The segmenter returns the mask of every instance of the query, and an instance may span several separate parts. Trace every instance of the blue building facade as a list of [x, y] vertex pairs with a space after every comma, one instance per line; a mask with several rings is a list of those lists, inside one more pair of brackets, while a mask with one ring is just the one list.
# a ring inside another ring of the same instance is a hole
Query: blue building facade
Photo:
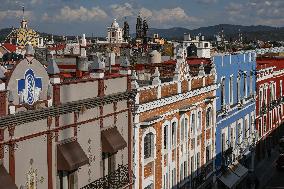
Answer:
[[[241, 157], [250, 155], [251, 145], [254, 141], [255, 131], [254, 127], [255, 117], [255, 98], [256, 90], [255, 86], [256, 80], [255, 72], [256, 68], [256, 57], [255, 53], [246, 53], [244, 54], [224, 55], [212, 57], [216, 68], [218, 89], [217, 89], [216, 94], [217, 98], [216, 103], [216, 147], [215, 167], [216, 175], [220, 175], [222, 167], [227, 167], [238, 162]], [[247, 165], [248, 170], [250, 165]]]

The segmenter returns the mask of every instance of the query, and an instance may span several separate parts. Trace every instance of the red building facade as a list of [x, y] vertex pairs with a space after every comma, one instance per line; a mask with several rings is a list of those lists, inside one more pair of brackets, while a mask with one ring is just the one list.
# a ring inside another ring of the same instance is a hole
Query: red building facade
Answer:
[[280, 133], [279, 132], [279, 127], [284, 119], [283, 114], [283, 95], [284, 65], [284, 58], [277, 57], [269, 58], [262, 58], [257, 58], [257, 77], [256, 86], [257, 90], [256, 107], [256, 128], [258, 132], [259, 139], [257, 145], [256, 152], [256, 156], [258, 160], [263, 159], [269, 151], [278, 141]]

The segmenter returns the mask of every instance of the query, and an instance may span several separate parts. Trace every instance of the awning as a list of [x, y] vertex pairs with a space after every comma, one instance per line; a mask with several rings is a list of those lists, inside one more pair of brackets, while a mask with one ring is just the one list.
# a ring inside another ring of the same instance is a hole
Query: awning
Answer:
[[57, 146], [57, 169], [61, 171], [72, 171], [77, 169], [82, 166], [86, 164], [88, 164], [89, 160], [87, 156], [83, 150], [80, 145], [77, 141], [72, 141], [67, 143], [59, 144]]
[[3, 165], [1, 163], [0, 168], [0, 188], [3, 189], [17, 189], [17, 187], [13, 181], [12, 178], [7, 171]]
[[229, 167], [226, 171], [219, 179], [219, 180], [229, 188], [232, 188], [242, 181], [244, 179], [248, 172], [248, 169], [243, 166], [239, 163], [238, 163]]
[[233, 188], [234, 185], [238, 182], [239, 178], [238, 176], [234, 174], [231, 170], [228, 170], [219, 178], [222, 183], [224, 184], [229, 188]]
[[123, 149], [124, 148], [128, 145], [117, 129], [117, 127], [112, 127], [112, 128], [105, 130], [104, 129], [101, 133], [102, 151], [106, 153], [115, 153], [119, 150]]
[[248, 173], [248, 169], [239, 163], [237, 164], [232, 168], [235, 174], [239, 176], [239, 177], [243, 179]]

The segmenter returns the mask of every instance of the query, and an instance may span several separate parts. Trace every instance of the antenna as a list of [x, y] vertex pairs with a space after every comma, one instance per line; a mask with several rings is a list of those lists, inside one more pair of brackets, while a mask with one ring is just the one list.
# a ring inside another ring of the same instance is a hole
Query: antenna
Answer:
[[22, 8], [23, 16], [22, 17], [24, 21], [24, 16], [25, 8], [23, 4]]

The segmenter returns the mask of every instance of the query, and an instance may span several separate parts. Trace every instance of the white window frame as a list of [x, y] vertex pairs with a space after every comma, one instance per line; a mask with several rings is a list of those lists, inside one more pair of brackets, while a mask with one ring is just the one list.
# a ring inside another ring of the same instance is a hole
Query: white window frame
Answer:
[[[202, 110], [200, 109], [198, 109], [197, 114], [197, 118], [196, 123], [197, 121], [196, 125], [197, 123], [197, 127], [198, 135], [202, 130]], [[200, 116], [199, 118], [199, 114], [200, 112]]]
[[250, 71], [250, 88], [249, 86], [250, 95], [254, 94], [253, 93], [253, 73], [254, 75], [253, 71]]
[[[169, 132], [171, 129], [170, 130], [171, 126], [171, 125], [170, 121], [165, 121], [162, 126], [163, 130], [162, 143], [163, 141], [163, 151], [165, 155], [168, 151], [169, 151], [170, 147], [171, 142], [170, 144]], [[166, 125], [168, 127], [167, 132], [167, 141], [166, 145], [167, 143], [167, 147], [165, 150], [164, 145], [165, 144], [164, 141], [165, 140], [164, 133]]]
[[234, 91], [233, 88], [234, 84], [233, 83], [233, 79], [234, 79], [233, 75], [230, 76], [229, 85], [229, 101], [230, 105], [233, 105], [234, 101], [234, 97], [233, 92]]
[[280, 85], [279, 83], [280, 87], [280, 95], [282, 98], [283, 94], [283, 82], [284, 81], [280, 80]]
[[224, 107], [226, 103], [226, 99], [225, 101], [226, 95], [226, 90], [225, 92], [226, 84], [226, 79], [227, 78], [223, 77], [221, 79], [221, 106]]
[[[142, 136], [142, 141], [143, 147], [141, 151], [141, 156], [143, 159], [144, 165], [145, 165], [150, 162], [154, 161], [156, 158], [156, 130], [152, 127], [148, 127], [144, 132]], [[154, 137], [153, 141], [154, 139], [153, 153], [152, 157], [150, 157], [146, 159], [144, 159], [144, 139], [146, 135], [147, 134], [149, 133], [153, 133]]]
[[243, 137], [244, 135], [243, 131], [244, 133], [243, 129], [244, 131], [243, 126], [243, 119], [241, 119], [237, 121], [237, 127], [236, 125], [237, 129], [237, 137], [238, 145], [241, 145], [243, 141]]
[[[175, 149], [177, 146], [177, 142], [178, 128], [178, 122], [177, 118], [175, 118], [171, 120], [171, 134], [170, 132], [171, 138], [171, 149]], [[175, 134], [173, 138], [173, 125], [175, 122], [175, 131], [174, 135]], [[174, 137], [174, 142], [173, 140]]]
[[[197, 112], [196, 111], [192, 111], [190, 115], [190, 127], [191, 135], [192, 137], [190, 138], [192, 138], [195, 137], [196, 133], [196, 129], [197, 131], [196, 126], [197, 122], [196, 124], [197, 120]], [[194, 123], [193, 121], [192, 123], [192, 118], [194, 118]], [[194, 125], [191, 124], [193, 123]]]
[[247, 90], [248, 92], [247, 87], [248, 89], [247, 80], [247, 71], [245, 71], [244, 74], [244, 96], [246, 99], [248, 95], [247, 94]]

